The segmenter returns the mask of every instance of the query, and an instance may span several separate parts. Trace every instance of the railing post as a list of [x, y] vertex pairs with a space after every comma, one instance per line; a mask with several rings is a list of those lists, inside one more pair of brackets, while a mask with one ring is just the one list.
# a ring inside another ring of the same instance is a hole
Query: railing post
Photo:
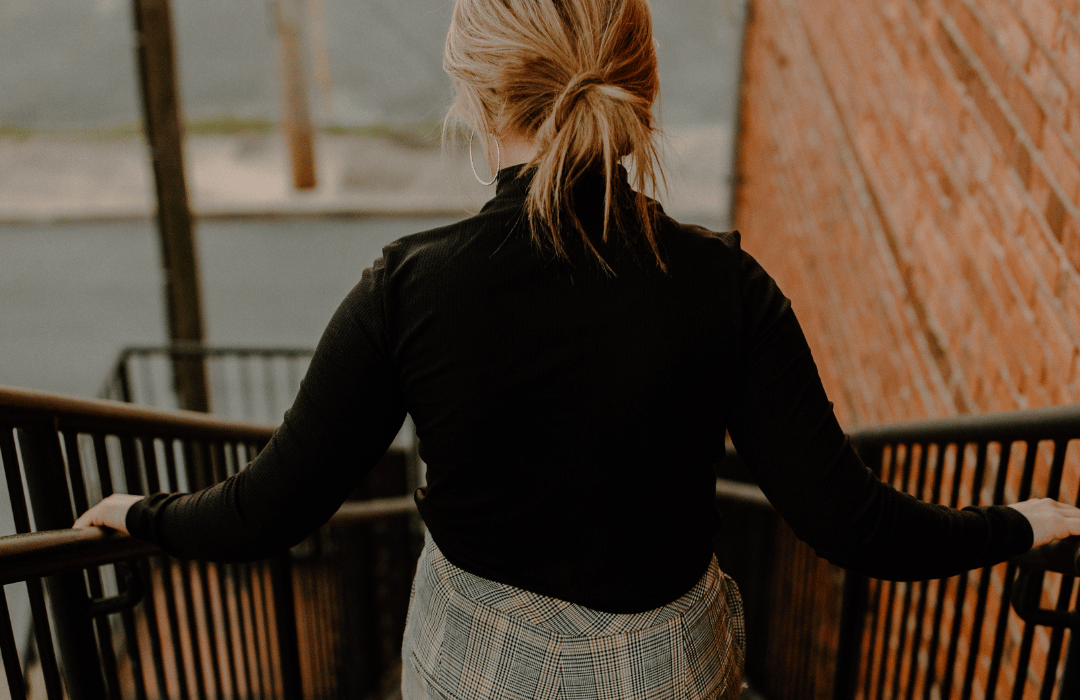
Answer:
[[1070, 641], [1060, 687], [1059, 698], [1073, 698], [1080, 697], [1080, 636], [1075, 629], [1070, 635]]
[[[862, 636], [868, 596], [868, 578], [847, 570], [844, 575], [843, 593], [833, 692], [833, 700], [854, 700], [857, 689]], [[879, 444], [869, 447], [860, 448], [859, 443], [853, 443], [857, 453], [867, 466], [880, 476], [883, 446]]]
[[858, 680], [860, 651], [867, 597], [868, 582], [866, 577], [852, 572], [845, 572], [837, 654], [836, 674], [834, 684], [834, 700], [855, 700]]
[[[106, 692], [100, 664], [96, 654], [97, 644], [91, 619], [87, 614], [88, 596], [83, 572], [79, 572], [49, 576], [46, 580], [48, 599], [60, 657], [60, 664], [68, 696], [73, 700], [104, 700]], [[18, 430], [29, 498], [37, 531], [70, 528], [74, 521], [58, 434], [54, 426], [38, 424]]]
[[283, 689], [283, 697], [287, 700], [301, 700], [303, 695], [296, 621], [296, 607], [294, 598], [291, 565], [288, 552], [272, 558], [269, 562], [273, 594], [273, 602], [279, 659]]

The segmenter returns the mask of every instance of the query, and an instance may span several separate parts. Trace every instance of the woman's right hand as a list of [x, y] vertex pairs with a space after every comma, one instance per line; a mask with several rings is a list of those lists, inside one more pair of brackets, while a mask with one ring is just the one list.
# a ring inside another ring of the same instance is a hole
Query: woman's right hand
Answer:
[[1034, 533], [1033, 548], [1038, 546], [1073, 535], [1080, 535], [1080, 509], [1048, 498], [1037, 498], [1013, 504], [1009, 506], [1023, 514], [1029, 522]]
[[75, 522], [72, 528], [84, 528], [96, 526], [107, 527], [129, 535], [126, 525], [126, 515], [131, 506], [143, 498], [142, 496], [125, 494], [112, 494], [85, 512]]

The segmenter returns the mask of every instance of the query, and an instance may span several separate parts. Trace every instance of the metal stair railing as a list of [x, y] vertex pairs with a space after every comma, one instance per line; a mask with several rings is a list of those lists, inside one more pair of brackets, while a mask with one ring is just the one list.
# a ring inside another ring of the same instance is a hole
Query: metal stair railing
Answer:
[[[846, 574], [837, 655], [835, 698], [1018, 698], [1034, 696], [1045, 698], [1080, 698], [1080, 636], [1076, 635], [1077, 552], [1080, 538], [1072, 538], [1003, 563], [940, 581], [884, 582]], [[892, 424], [859, 430], [851, 438], [862, 459], [886, 481], [923, 500], [955, 507], [1010, 503], [1033, 497], [1047, 497], [1077, 503], [1080, 484], [1080, 405]], [[1052, 613], [1039, 608], [1048, 603]]]
[[[307, 697], [356, 694], [374, 686], [386, 668], [357, 669], [366, 658], [349, 635], [333, 633], [356, 617], [341, 606], [343, 598], [362, 595], [348, 573], [368, 566], [354, 561], [360, 555], [385, 559], [384, 547], [373, 547], [369, 530], [376, 526], [398, 554], [397, 568], [419, 548], [404, 517], [416, 511], [408, 495], [345, 504], [327, 526], [291, 551], [265, 561], [235, 565], [173, 560], [151, 545], [99, 529], [70, 530], [76, 513], [114, 490], [135, 493], [198, 488], [236, 473], [268, 442], [274, 428], [187, 412], [168, 413], [110, 401], [88, 400], [0, 387], [0, 452], [8, 498], [18, 534], [0, 538], [0, 583], [7, 584], [0, 599], [0, 645], [6, 689], [12, 698], [46, 697], [50, 700], [100, 698]], [[21, 640], [13, 631], [9, 602], [12, 596], [27, 600], [32, 634]], [[401, 588], [401, 582], [384, 578], [367, 584], [369, 608], [389, 601], [379, 588]], [[405, 458], [399, 449], [385, 457], [382, 472], [403, 475]], [[408, 587], [387, 606], [403, 620]], [[370, 651], [378, 645], [378, 639], [362, 641]]]

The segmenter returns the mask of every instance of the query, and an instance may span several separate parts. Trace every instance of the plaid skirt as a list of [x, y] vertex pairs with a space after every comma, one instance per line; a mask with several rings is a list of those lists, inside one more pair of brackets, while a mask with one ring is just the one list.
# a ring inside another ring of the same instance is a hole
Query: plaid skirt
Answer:
[[715, 700], [734, 700], [740, 696], [745, 645], [742, 601], [735, 583], [719, 569], [715, 557], [698, 583], [686, 594], [666, 606], [635, 614], [607, 613], [478, 577], [449, 563], [428, 534], [414, 580], [402, 652], [402, 700]]

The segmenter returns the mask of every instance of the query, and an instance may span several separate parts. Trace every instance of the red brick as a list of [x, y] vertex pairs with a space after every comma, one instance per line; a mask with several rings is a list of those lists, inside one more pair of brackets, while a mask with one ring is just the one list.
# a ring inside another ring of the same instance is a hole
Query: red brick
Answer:
[[1008, 76], [1006, 83], [1002, 85], [1002, 91], [1012, 111], [1020, 122], [1021, 126], [1032, 142], [1039, 146], [1045, 118], [1042, 108], [1032, 94], [1028, 86], [1017, 74], [1013, 73]]
[[984, 14], [988, 22], [993, 28], [1006, 53], [1017, 66], [1024, 67], [1027, 62], [1032, 43], [1029, 33], [1024, 25], [1007, 2], [1000, 0], [975, 0], [975, 4]]
[[1035, 264], [1031, 257], [1029, 250], [1018, 239], [1011, 239], [1007, 244], [1006, 252], [1003, 256], [1004, 262], [1021, 295], [1021, 301], [1029, 307], [1033, 304], [1040, 279], [1035, 272]]
[[1074, 89], [1080, 86], [1080, 32], [1077, 28], [1080, 24], [1079, 20], [1076, 25], [1063, 24], [1059, 32], [1059, 40], [1055, 47], [1059, 66], [1061, 66], [1066, 84], [1071, 85]]
[[988, 73], [992, 82], [1004, 89], [1006, 78], [1009, 73], [1008, 58], [1000, 50], [994, 37], [989, 32], [993, 31], [983, 24], [969, 5], [963, 0], [946, 0], [946, 8], [973, 52]]
[[1058, 21], [1058, 8], [1046, 0], [1020, 0], [1021, 13], [1033, 31], [1045, 44], [1049, 45], [1053, 43]]
[[1056, 384], [1067, 382], [1077, 348], [1074, 340], [1063, 321], [1060, 307], [1044, 295], [1039, 295], [1035, 308], [1036, 326], [1043, 337], [1048, 356], [1046, 384]]
[[1043, 130], [1041, 152], [1052, 175], [1063, 191], [1066, 200], [1072, 208], [1080, 205], [1080, 165], [1073, 150], [1064, 141], [1055, 126], [1048, 122], [1044, 126]]
[[1053, 290], [1057, 288], [1058, 276], [1060, 272], [1060, 260], [1058, 256], [1051, 248], [1041, 227], [1035, 221], [1030, 212], [1025, 212], [1021, 228], [1023, 240], [1031, 254], [1034, 263], [1038, 272], [1047, 288]]
[[1061, 124], [1068, 114], [1067, 109], [1072, 91], [1061, 80], [1048, 57], [1041, 50], [1034, 50], [1031, 55], [1027, 67], [1027, 74], [1034, 93], [1039, 96], [1046, 105], [1051, 118]]
[[1049, 204], [1052, 187], [1047, 176], [1040, 164], [1036, 162], [1032, 166], [1031, 174], [1028, 185], [1028, 193], [1033, 201], [1035, 210], [1038, 214], [1041, 221], [1045, 224], [1045, 213]]
[[1063, 229], [1062, 245], [1067, 259], [1073, 270], [1080, 270], [1080, 222], [1074, 217], [1069, 217], [1065, 222]]

